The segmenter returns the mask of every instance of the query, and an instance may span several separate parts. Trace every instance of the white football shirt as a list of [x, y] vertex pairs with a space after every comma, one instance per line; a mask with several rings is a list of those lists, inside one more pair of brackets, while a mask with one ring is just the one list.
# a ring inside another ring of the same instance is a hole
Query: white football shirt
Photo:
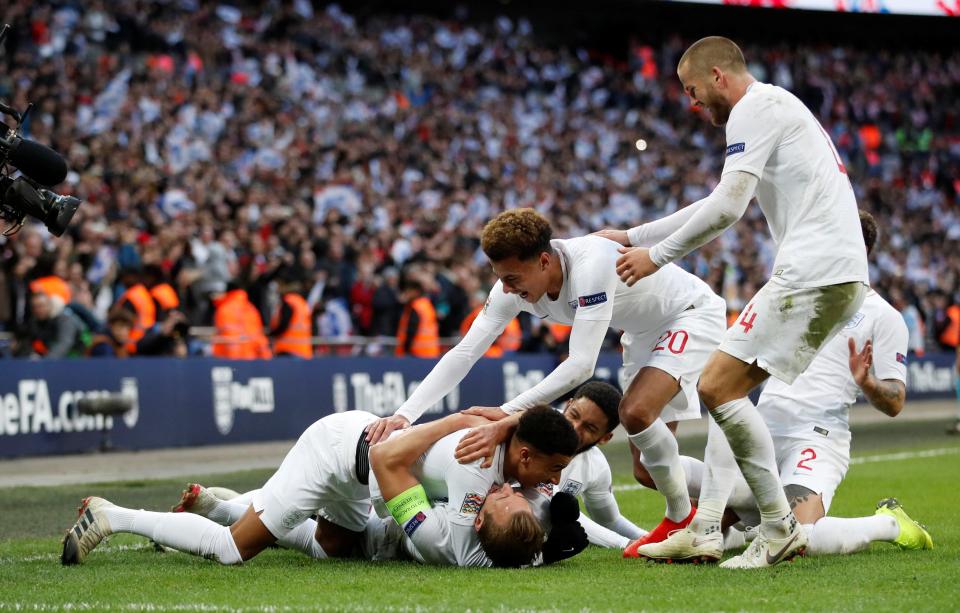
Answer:
[[[481, 468], [481, 459], [469, 464], [460, 464], [455, 458], [455, 450], [460, 441], [470, 430], [464, 429], [446, 436], [435, 443], [411, 468], [411, 473], [423, 486], [427, 496], [433, 502], [445, 502], [451, 511], [450, 522], [472, 527], [479, 511], [490, 489], [504, 483], [503, 468], [504, 464], [505, 444], [501, 444], [496, 449], [491, 467]], [[389, 517], [375, 474], [371, 471], [369, 477], [371, 500], [379, 517]], [[402, 430], [393, 434], [402, 436]]]
[[755, 81], [732, 110], [726, 126], [726, 158], [722, 173], [741, 171], [757, 176], [759, 183], [755, 194], [778, 248], [772, 275], [793, 288], [816, 287], [856, 281], [868, 283], [867, 259], [854, 192], [842, 162], [829, 136], [811, 112], [797, 97], [783, 88]]
[[530, 303], [515, 294], [504, 294], [501, 282], [497, 282], [490, 293], [485, 307], [473, 324], [489, 332], [499, 334], [507, 324], [522, 311], [565, 325], [575, 325], [578, 320], [609, 322], [610, 327], [635, 334], [652, 331], [665, 323], [673, 321], [684, 310], [718, 298], [707, 284], [695, 276], [672, 264], [666, 266], [630, 287], [622, 282], [616, 272], [616, 261], [619, 257], [618, 244], [597, 236], [586, 236], [569, 239], [554, 239], [550, 244], [559, 255], [563, 272], [563, 284], [558, 298], [553, 300], [545, 294], [537, 303]]
[[790, 386], [774, 378], [769, 379], [759, 399], [758, 408], [773, 436], [808, 437], [818, 435], [848, 445], [851, 437], [848, 418], [849, 406], [855, 402], [859, 389], [849, 369], [848, 339], [853, 337], [858, 351], [862, 351], [866, 340], [873, 340], [873, 375], [881, 380], [892, 379], [906, 383], [907, 328], [900, 313], [874, 291], [869, 290], [863, 304], [857, 313], [821, 351], [806, 370]]

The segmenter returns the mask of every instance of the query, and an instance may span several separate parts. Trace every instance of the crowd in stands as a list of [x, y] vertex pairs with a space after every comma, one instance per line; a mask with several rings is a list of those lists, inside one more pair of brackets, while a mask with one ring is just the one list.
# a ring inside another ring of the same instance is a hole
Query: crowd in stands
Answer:
[[[435, 337], [455, 337], [495, 281], [478, 245], [483, 223], [504, 208], [533, 207], [550, 218], [556, 237], [576, 236], [606, 227], [626, 227], [663, 216], [706, 195], [719, 179], [725, 136], [690, 107], [673, 70], [688, 40], [631, 41], [620, 57], [539, 43], [534, 24], [505, 17], [486, 22], [405, 15], [355, 18], [337, 4], [320, 7], [306, 0], [245, 4], [143, 0], [68, 2], [14, 0], [0, 7], [0, 18], [14, 25], [0, 72], [0, 97], [19, 109], [36, 102], [26, 133], [65, 155], [71, 172], [57, 190], [85, 200], [65, 236], [57, 240], [32, 223], [0, 244], [0, 325], [16, 339], [7, 348], [16, 355], [186, 355], [204, 353], [227, 357], [310, 356], [312, 336], [398, 338], [398, 353], [417, 355]], [[757, 46], [741, 40], [753, 75], [796, 92], [817, 115], [835, 142], [861, 203], [879, 219], [883, 233], [870, 271], [874, 287], [902, 311], [911, 328], [914, 352], [951, 340], [953, 314], [959, 335], [960, 269], [960, 54], [795, 44]], [[755, 205], [735, 228], [682, 261], [738, 310], [768, 276], [775, 250], [761, 213]], [[562, 351], [565, 332], [522, 319], [500, 350]], [[215, 326], [217, 339], [209, 346], [190, 336], [191, 326]]]

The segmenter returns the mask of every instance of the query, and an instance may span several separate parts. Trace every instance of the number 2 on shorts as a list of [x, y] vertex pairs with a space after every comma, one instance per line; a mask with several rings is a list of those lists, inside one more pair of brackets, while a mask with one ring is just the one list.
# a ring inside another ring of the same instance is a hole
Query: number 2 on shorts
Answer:
[[801, 451], [801, 458], [798, 462], [796, 466], [799, 469], [809, 470], [812, 471], [813, 469], [812, 467], [805, 464], [817, 458], [817, 455], [814, 449], [810, 448], [806, 448]]

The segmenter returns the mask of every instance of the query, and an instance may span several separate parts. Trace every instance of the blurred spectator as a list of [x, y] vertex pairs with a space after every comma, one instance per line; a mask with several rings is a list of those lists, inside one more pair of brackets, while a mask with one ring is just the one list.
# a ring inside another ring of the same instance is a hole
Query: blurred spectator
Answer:
[[136, 323], [135, 317], [128, 312], [121, 309], [113, 312], [107, 319], [107, 331], [93, 336], [87, 355], [94, 357], [109, 357], [126, 358], [133, 355], [128, 349], [131, 333]]
[[[625, 227], [662, 216], [709, 193], [720, 174], [724, 136], [692, 111], [675, 75], [675, 64], [688, 42], [667, 32], [634, 41], [620, 58], [541, 42], [529, 20], [503, 17], [487, 22], [398, 14], [351, 16], [335, 4], [316, 11], [296, 11], [287, 3], [234, 2], [229, 12], [208, 3], [117, 0], [89, 15], [83, 3], [16, 0], [0, 5], [0, 17], [16, 25], [0, 70], [0, 97], [22, 109], [28, 97], [37, 102], [26, 135], [65, 154], [71, 171], [57, 191], [85, 199], [65, 237], [52, 241], [44, 229], [29, 225], [14, 237], [0, 239], [0, 318], [6, 329], [22, 333], [30, 323], [28, 280], [53, 274], [67, 281], [77, 303], [102, 322], [118, 294], [130, 288], [115, 278], [124, 269], [159, 270], [175, 294], [177, 307], [198, 327], [214, 321], [210, 298], [232, 282], [242, 285], [263, 319], [279, 306], [274, 276], [281, 267], [296, 268], [315, 312], [329, 284], [361, 335], [395, 336], [403, 306], [397, 298], [397, 271], [415, 268], [437, 312], [439, 335], [456, 334], [469, 310], [469, 296], [492, 287], [494, 280], [476, 242], [484, 222], [505, 208], [532, 206], [549, 217], [559, 238], [610, 226]], [[870, 49], [797, 41], [744, 45], [756, 76], [794, 91], [813, 111], [833, 139], [852, 180], [860, 205], [875, 215], [888, 235], [871, 268], [872, 285], [887, 298], [899, 291], [915, 352], [934, 340], [935, 292], [960, 301], [960, 50]], [[680, 262], [715, 288], [736, 312], [768, 275], [776, 249], [760, 211], [752, 206], [737, 227]], [[562, 350], [563, 339], [526, 325], [524, 348]], [[143, 280], [157, 304], [156, 284]]]
[[279, 285], [281, 300], [271, 320], [270, 336], [274, 344], [273, 351], [276, 356], [291, 356], [309, 359], [313, 355], [312, 336], [311, 311], [307, 302], [299, 292], [300, 284], [296, 278], [289, 273], [281, 278]]
[[168, 312], [164, 320], [151, 328], [137, 344], [137, 356], [152, 356], [187, 357], [191, 351], [190, 347], [189, 326], [185, 315], [181, 311], [174, 310]]
[[401, 281], [400, 292], [400, 301], [404, 305], [397, 331], [397, 346], [394, 355], [401, 356], [411, 356], [421, 358], [432, 358], [440, 355], [437, 315], [432, 303], [425, 295], [423, 284], [418, 280], [406, 277]]
[[[346, 299], [342, 297], [338, 286], [330, 285], [325, 288], [320, 301], [315, 307], [313, 313], [317, 336], [337, 340], [344, 340], [352, 335], [352, 322]], [[328, 353], [327, 348], [320, 347], [320, 353]], [[344, 353], [349, 353], [348, 347]]]
[[120, 282], [126, 289], [114, 305], [113, 310], [123, 310], [129, 313], [134, 321], [134, 325], [129, 335], [129, 341], [127, 349], [130, 354], [136, 354], [136, 344], [157, 321], [157, 306], [150, 292], [141, 280], [140, 270], [136, 268], [126, 268], [121, 270], [119, 277]]
[[30, 300], [31, 319], [18, 344], [17, 355], [51, 359], [80, 356], [86, 353], [90, 338], [89, 332], [83, 324], [65, 305], [61, 296], [38, 291], [31, 295]]
[[212, 344], [212, 356], [227, 359], [262, 359], [272, 357], [260, 314], [250, 302], [246, 291], [231, 283], [226, 286], [226, 291], [218, 294], [214, 294], [213, 302], [215, 309], [214, 320], [216, 340]]

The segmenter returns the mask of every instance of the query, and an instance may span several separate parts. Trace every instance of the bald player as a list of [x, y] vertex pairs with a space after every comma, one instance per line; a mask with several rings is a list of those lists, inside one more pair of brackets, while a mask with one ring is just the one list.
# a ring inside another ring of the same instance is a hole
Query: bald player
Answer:
[[[717, 237], [741, 218], [752, 198], [757, 198], [778, 249], [770, 281], [754, 296], [706, 364], [698, 384], [699, 396], [727, 438], [740, 468], [758, 503], [761, 519], [758, 536], [744, 553], [721, 564], [727, 568], [766, 568], [803, 552], [808, 538], [792, 513], [780, 482], [771, 435], [747, 394], [771, 375], [789, 385], [804, 371], [819, 351], [858, 310], [868, 290], [867, 258], [854, 193], [844, 166], [827, 132], [797, 97], [782, 88], [759, 82], [748, 72], [742, 52], [732, 40], [712, 36], [695, 42], [681, 57], [677, 74], [695, 106], [707, 111], [714, 126], [726, 126], [726, 158], [719, 184], [709, 196], [667, 217], [626, 231], [629, 247], [622, 248], [616, 271], [629, 286]], [[710, 501], [725, 499], [736, 473], [736, 465], [707, 457], [708, 481], [721, 491], [706, 491], [688, 531], [678, 531], [663, 543], [645, 545], [638, 550], [641, 555], [658, 553], [662, 547], [694, 547], [705, 539], [721, 540], [720, 519], [724, 508]]]

